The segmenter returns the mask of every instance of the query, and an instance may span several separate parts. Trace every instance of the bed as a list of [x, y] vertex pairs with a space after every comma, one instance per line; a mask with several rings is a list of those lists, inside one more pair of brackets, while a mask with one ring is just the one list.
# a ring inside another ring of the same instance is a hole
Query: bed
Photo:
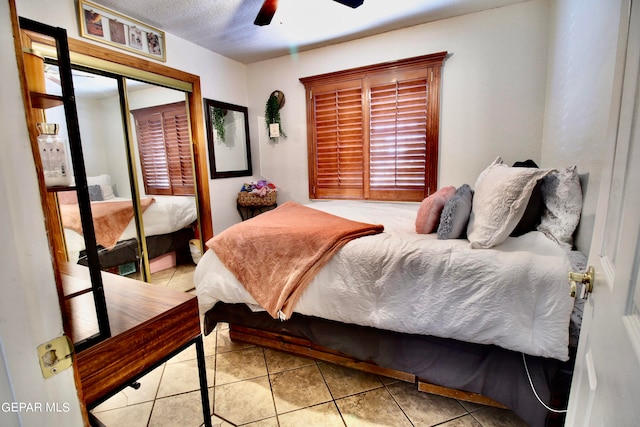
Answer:
[[[541, 401], [548, 405], [556, 403], [566, 391], [557, 382], [567, 382], [580, 323], [580, 307], [570, 295], [567, 272], [584, 268], [584, 255], [571, 249], [566, 233], [575, 232], [575, 206], [578, 202], [575, 167], [563, 171], [506, 167], [499, 158], [479, 176], [474, 192], [469, 186], [444, 187], [421, 203], [380, 203], [345, 201], [316, 202], [304, 205], [287, 202], [276, 209], [232, 227], [207, 242], [208, 249], [197, 266], [194, 277], [205, 333], [210, 333], [218, 322], [229, 322], [233, 338], [335, 362], [418, 383], [418, 388], [510, 408], [531, 426], [545, 426], [550, 414], [532, 392], [532, 382]], [[287, 261], [278, 261], [278, 246], [259, 246], [261, 240], [271, 241], [289, 233], [297, 219], [317, 237], [325, 214], [359, 224], [384, 226], [383, 231], [369, 227], [365, 233], [330, 246], [332, 253], [308, 274], [307, 266], [297, 267], [296, 254], [285, 254]], [[545, 210], [534, 226], [514, 233], [533, 204], [533, 192], [539, 186]], [[285, 274], [287, 296], [265, 297], [262, 293], [277, 286], [269, 265], [294, 267]], [[249, 265], [259, 265], [268, 275], [254, 278]], [[295, 209], [292, 217], [277, 218], [287, 209]], [[235, 266], [229, 254], [242, 253]], [[296, 276], [301, 277], [301, 285], [288, 283]], [[571, 198], [562, 193], [573, 185]]]
[[[130, 199], [115, 196], [109, 183], [89, 185], [89, 190], [101, 268], [105, 269], [116, 268], [139, 260], [139, 251], [132, 203]], [[155, 196], [141, 198], [141, 206], [148, 251], [150, 260], [175, 251], [178, 258], [182, 260], [189, 259], [189, 240], [194, 239], [194, 225], [197, 219], [195, 198], [191, 196]], [[69, 262], [86, 265], [85, 245], [75, 193], [69, 192], [59, 194], [58, 199]]]

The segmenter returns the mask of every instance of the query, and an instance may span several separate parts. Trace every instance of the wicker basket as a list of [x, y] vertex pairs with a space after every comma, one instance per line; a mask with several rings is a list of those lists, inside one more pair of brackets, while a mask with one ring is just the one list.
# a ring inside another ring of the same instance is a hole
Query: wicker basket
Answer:
[[257, 194], [244, 191], [238, 193], [237, 203], [241, 206], [270, 206], [275, 204], [277, 195], [276, 191], [268, 193], [264, 196], [261, 196]]

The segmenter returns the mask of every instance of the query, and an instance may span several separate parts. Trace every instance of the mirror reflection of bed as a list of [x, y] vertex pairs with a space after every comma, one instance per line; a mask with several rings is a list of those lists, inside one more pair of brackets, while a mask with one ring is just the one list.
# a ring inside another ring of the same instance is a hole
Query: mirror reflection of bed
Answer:
[[[176, 266], [194, 266], [190, 246], [197, 245], [197, 209], [185, 92], [117, 76], [101, 75], [89, 70], [74, 70], [73, 75], [84, 158], [101, 269], [140, 280], [152, 281]], [[58, 199], [68, 260], [72, 262], [87, 265], [75, 191], [59, 192]], [[51, 94], [60, 90], [54, 66], [48, 66], [47, 81]], [[62, 107], [47, 112], [47, 122], [64, 123]], [[126, 97], [119, 91], [118, 79], [122, 80], [122, 92], [126, 92]], [[59, 135], [66, 136], [66, 129], [62, 128]]]

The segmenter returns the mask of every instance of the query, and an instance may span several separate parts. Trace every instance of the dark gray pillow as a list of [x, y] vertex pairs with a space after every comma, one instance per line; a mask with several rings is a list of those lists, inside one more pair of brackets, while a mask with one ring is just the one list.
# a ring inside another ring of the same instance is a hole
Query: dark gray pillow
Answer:
[[456, 239], [466, 237], [466, 230], [472, 206], [473, 191], [467, 183], [457, 189], [453, 197], [447, 201], [441, 214], [440, 221], [437, 232], [437, 237], [442, 240], [447, 239]]
[[100, 185], [89, 185], [88, 188], [89, 193], [90, 201], [104, 201], [102, 191]]
[[[543, 213], [544, 205], [542, 193], [542, 184], [543, 180], [541, 178], [537, 183], [532, 192], [523, 216], [514, 229], [510, 234], [511, 237], [516, 237], [535, 230], [541, 219]], [[513, 167], [538, 168], [538, 165], [533, 160], [529, 159], [522, 162], [515, 162]]]

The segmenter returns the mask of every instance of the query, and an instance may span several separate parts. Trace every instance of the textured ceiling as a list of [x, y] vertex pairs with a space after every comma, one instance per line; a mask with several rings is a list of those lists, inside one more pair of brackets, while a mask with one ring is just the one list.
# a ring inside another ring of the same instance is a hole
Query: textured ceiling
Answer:
[[392, 30], [519, 2], [525, 0], [365, 0], [361, 7], [353, 9], [331, 0], [280, 0], [278, 9], [270, 25], [261, 27], [255, 26], [253, 22], [264, 0], [95, 0], [100, 4], [171, 34], [190, 41], [207, 49], [242, 63], [248, 64], [288, 54], [307, 50]]

